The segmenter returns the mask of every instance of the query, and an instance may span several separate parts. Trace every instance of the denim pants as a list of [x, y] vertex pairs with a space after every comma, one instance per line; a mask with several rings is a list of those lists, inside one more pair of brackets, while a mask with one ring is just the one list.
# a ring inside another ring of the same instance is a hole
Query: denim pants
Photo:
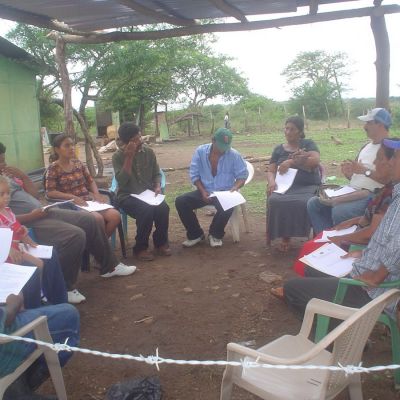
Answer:
[[42, 279], [40, 279], [40, 275], [38, 270], [34, 273], [22, 290], [24, 297], [24, 306], [28, 309], [36, 308], [41, 306], [41, 290], [49, 303], [54, 304], [67, 303], [67, 295], [65, 282], [59, 261], [56, 249], [54, 247], [51, 259], [44, 260], [44, 265]]
[[[75, 307], [64, 302], [63, 304], [44, 306], [38, 308], [25, 310], [18, 313], [12, 326], [5, 329], [4, 333], [9, 334], [31, 322], [41, 316], [46, 316], [50, 334], [54, 343], [63, 343], [68, 339], [67, 344], [71, 346], [76, 346], [79, 344], [80, 320], [78, 311]], [[0, 357], [2, 361], [0, 368], [0, 377], [8, 374], [15, 370], [26, 357], [35, 350], [35, 344], [14, 341], [9, 344], [0, 346]], [[63, 351], [57, 353], [62, 367], [74, 353]], [[45, 368], [44, 358], [41, 362]], [[33, 337], [30, 333], [29, 337]]]
[[319, 200], [319, 196], [315, 196], [310, 198], [307, 204], [307, 210], [311, 223], [313, 227], [314, 235], [316, 235], [325, 230], [329, 229], [342, 222], [355, 217], [364, 215], [365, 210], [371, 197], [371, 196], [362, 199], [339, 204], [333, 207], [322, 204]]
[[215, 207], [217, 211], [212, 220], [208, 233], [218, 239], [222, 239], [224, 235], [224, 230], [233, 212], [234, 208], [224, 211], [216, 197], [210, 198], [210, 203], [206, 203], [202, 198], [200, 191], [196, 190], [197, 191], [190, 192], [177, 197], [175, 201], [175, 205], [180, 218], [187, 231], [187, 239], [192, 240], [201, 237], [204, 233], [193, 210], [198, 209], [211, 204]]

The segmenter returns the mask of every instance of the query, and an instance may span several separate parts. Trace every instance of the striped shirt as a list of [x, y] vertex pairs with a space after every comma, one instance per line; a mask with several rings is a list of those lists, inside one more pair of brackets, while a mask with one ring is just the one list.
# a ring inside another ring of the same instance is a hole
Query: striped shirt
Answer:
[[[361, 258], [353, 263], [353, 269], [350, 275], [353, 277], [358, 276], [368, 271], [377, 271], [380, 266], [384, 266], [389, 272], [384, 282], [396, 281], [400, 279], [400, 182], [393, 187], [392, 202], [381, 221], [377, 229], [371, 238], [367, 247], [364, 251]], [[390, 289], [386, 288], [379, 288], [369, 287], [365, 288], [369, 296], [373, 299]], [[396, 318], [396, 303], [392, 303], [387, 306], [385, 310], [392, 318]]]

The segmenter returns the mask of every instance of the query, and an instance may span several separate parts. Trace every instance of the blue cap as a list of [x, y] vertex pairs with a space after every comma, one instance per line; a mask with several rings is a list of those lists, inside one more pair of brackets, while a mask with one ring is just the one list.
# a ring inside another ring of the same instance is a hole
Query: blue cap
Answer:
[[358, 119], [365, 122], [374, 121], [380, 123], [381, 123], [387, 128], [391, 127], [392, 121], [391, 116], [389, 112], [386, 109], [382, 108], [375, 108], [371, 110], [365, 115], [361, 116], [358, 117]]

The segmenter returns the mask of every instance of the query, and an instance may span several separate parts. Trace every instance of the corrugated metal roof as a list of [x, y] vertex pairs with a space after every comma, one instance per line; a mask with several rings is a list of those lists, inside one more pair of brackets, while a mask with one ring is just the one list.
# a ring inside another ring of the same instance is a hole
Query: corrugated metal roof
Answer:
[[7, 58], [9, 58], [25, 65], [26, 67], [31, 69], [37, 73], [40, 69], [40, 65], [36, 59], [32, 55], [28, 53], [24, 50], [15, 45], [4, 38], [0, 36], [0, 54]]
[[320, 1], [308, 0], [0, 0], [0, 18], [5, 7], [10, 10], [28, 13], [33, 16], [38, 16], [65, 23], [72, 29], [83, 31], [89, 31], [159, 23], [163, 17], [180, 19], [183, 25], [186, 19], [188, 26], [195, 20], [214, 19], [236, 16], [228, 10], [238, 11], [236, 15], [250, 16], [283, 12], [296, 12], [297, 7], [313, 4], [322, 4], [343, 2], [343, 0], [324, 0]]

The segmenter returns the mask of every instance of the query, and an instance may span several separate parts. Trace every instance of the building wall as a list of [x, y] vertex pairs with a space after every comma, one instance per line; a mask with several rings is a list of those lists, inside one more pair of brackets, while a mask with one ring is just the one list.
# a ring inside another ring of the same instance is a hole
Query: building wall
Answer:
[[0, 140], [7, 148], [6, 156], [8, 164], [16, 166], [25, 171], [31, 170], [43, 167], [43, 156], [40, 131], [39, 105], [36, 96], [36, 87], [35, 72], [21, 64], [13, 61], [0, 55]]

